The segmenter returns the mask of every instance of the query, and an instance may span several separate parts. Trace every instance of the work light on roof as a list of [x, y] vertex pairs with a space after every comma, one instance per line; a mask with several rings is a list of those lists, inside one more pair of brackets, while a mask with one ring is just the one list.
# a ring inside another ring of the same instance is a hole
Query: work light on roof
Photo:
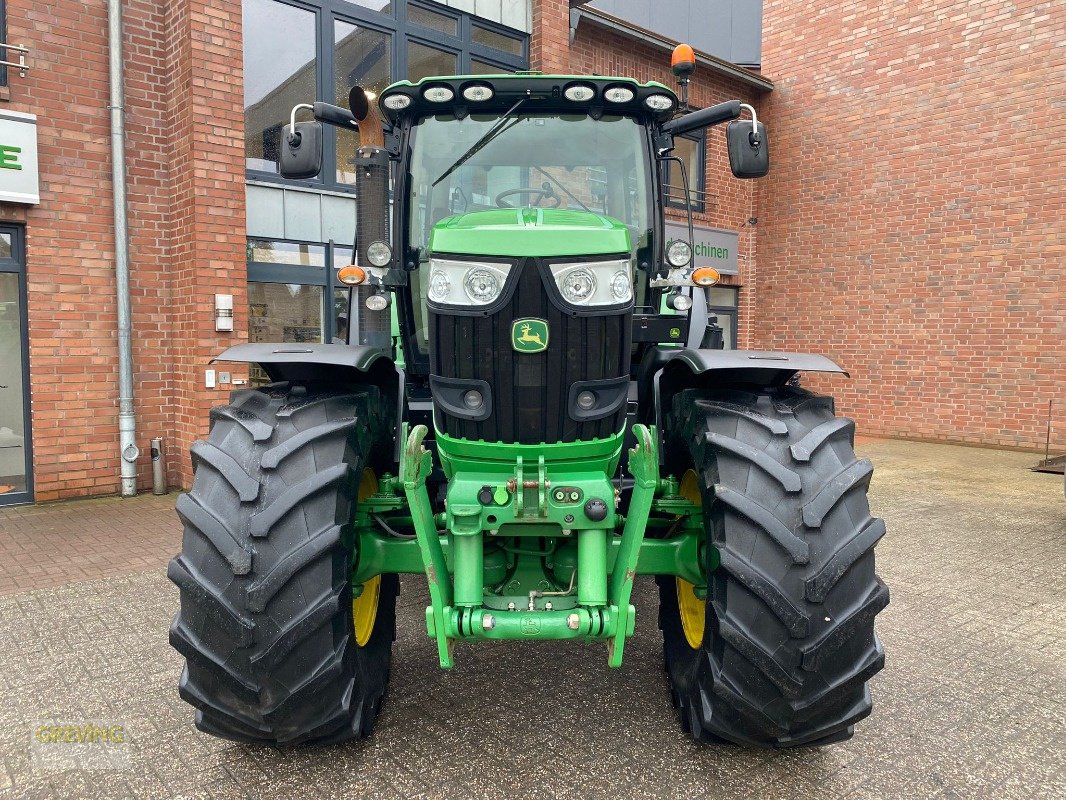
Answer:
[[673, 99], [667, 95], [663, 94], [652, 94], [645, 98], [645, 105], [652, 110], [658, 112], [663, 112], [671, 110], [674, 105]]
[[582, 84], [578, 84], [567, 87], [563, 93], [566, 99], [575, 102], [586, 102], [592, 99], [595, 95], [595, 90], [590, 86]]
[[490, 100], [494, 95], [494, 91], [490, 86], [483, 84], [475, 84], [466, 87], [462, 90], [462, 94], [465, 99], [471, 102], [482, 102]]
[[634, 91], [628, 87], [620, 86], [615, 86], [607, 89], [604, 93], [604, 97], [608, 102], [617, 103], [626, 103], [630, 102], [634, 99], [635, 95]]
[[443, 103], [448, 102], [454, 99], [454, 92], [450, 87], [444, 86], [432, 86], [423, 90], [423, 96], [426, 101], [436, 103]]
[[403, 94], [393, 94], [383, 100], [383, 105], [388, 109], [394, 111], [400, 111], [410, 106], [412, 99], [409, 95]]

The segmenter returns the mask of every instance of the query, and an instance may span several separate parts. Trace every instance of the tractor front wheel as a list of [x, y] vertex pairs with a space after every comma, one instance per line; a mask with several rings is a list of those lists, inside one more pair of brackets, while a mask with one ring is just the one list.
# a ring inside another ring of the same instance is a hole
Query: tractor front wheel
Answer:
[[260, 390], [235, 391], [228, 405], [212, 409], [210, 438], [192, 446], [195, 475], [191, 491], [178, 497], [177, 510], [184, 524], [182, 551], [169, 565], [168, 576], [180, 589], [180, 609], [171, 627], [170, 642], [187, 660], [179, 685], [180, 696], [195, 707], [198, 729], [235, 741], [276, 745], [304, 742], [336, 742], [369, 735], [385, 693], [395, 630], [394, 607], [399, 584], [395, 575], [379, 576], [358, 587], [352, 587], [353, 547], [350, 523], [357, 501], [376, 490], [374, 454], [392, 449], [380, 446], [389, 416], [388, 406], [373, 386], [321, 391], [287, 384], [273, 384]]
[[874, 572], [874, 547], [885, 531], [884, 522], [871, 516], [866, 493], [873, 465], [853, 454], [854, 423], [834, 415], [832, 400], [797, 388], [788, 387], [763, 391], [687, 390], [676, 396], [668, 427], [672, 468], [681, 478], [681, 494], [701, 505], [706, 536], [706, 593], [677, 578], [660, 578], [660, 626], [663, 630], [666, 667], [683, 724], [696, 739], [769, 747], [818, 746], [850, 738], [856, 722], [870, 713], [871, 701], [867, 680], [884, 665], [884, 651], [874, 631], [874, 616], [887, 605], [890, 593]]

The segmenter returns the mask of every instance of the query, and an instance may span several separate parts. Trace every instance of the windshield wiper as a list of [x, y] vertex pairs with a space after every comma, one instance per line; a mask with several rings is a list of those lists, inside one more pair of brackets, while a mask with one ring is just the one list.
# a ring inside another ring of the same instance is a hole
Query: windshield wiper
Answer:
[[510, 115], [528, 99], [524, 97], [518, 100], [493, 126], [443, 173], [431, 185], [436, 186], [467, 161], [497, 136], [517, 123], [521, 118], [511, 118]]

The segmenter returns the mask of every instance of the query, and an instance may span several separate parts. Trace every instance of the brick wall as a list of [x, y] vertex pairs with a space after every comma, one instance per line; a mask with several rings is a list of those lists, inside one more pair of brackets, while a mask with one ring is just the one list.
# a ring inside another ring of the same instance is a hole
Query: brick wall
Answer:
[[815, 381], [836, 391], [843, 412], [855, 416], [865, 433], [1043, 448], [1048, 401], [1056, 399], [1054, 445], [1066, 448], [1066, 304], [1066, 233], [1063, 226], [1066, 172], [1066, 57], [1062, 43], [1066, 30], [1061, 8], [1050, 2], [950, 2], [946, 0], [802, 3], [795, 0], [767, 0], [764, 16], [764, 72], [777, 82], [768, 104], [773, 163], [770, 179], [761, 184], [757, 293], [760, 346], [827, 353], [851, 371], [853, 378]]
[[[210, 360], [231, 344], [247, 340], [247, 299], [242, 37], [240, 5], [189, 0], [170, 4], [167, 47], [168, 68], [172, 75], [169, 104], [174, 113], [170, 145], [176, 157], [172, 169], [174, 191], [171, 215], [173, 249], [168, 264], [173, 273], [174, 290], [172, 328], [175, 345], [174, 384], [171, 400], [174, 411], [172, 461], [178, 466], [180, 486], [190, 486], [193, 472], [187, 449], [207, 432], [210, 408], [225, 401], [229, 387], [205, 388], [204, 376]], [[234, 333], [215, 333], [214, 293], [233, 294]], [[244, 365], [225, 365], [238, 378], [247, 378]]]
[[[77, 495], [111, 493], [118, 489], [117, 352], [109, 130], [106, 7], [104, 0], [40, 2], [9, 0], [7, 7], [8, 41], [30, 45], [32, 68], [26, 79], [9, 70], [9, 86], [2, 94], [4, 108], [38, 114], [41, 205], [33, 207], [0, 206], [0, 220], [26, 223], [29, 333], [36, 497], [42, 501]], [[145, 453], [140, 465], [141, 486], [148, 484], [147, 435], [169, 431], [170, 411], [166, 398], [170, 376], [170, 342], [163, 313], [170, 299], [167, 272], [158, 268], [166, 258], [167, 164], [164, 126], [165, 76], [157, 45], [163, 30], [163, 1], [135, 0], [126, 4], [129, 91], [127, 97], [130, 240], [134, 263], [131, 293], [136, 338], [134, 351], [140, 442]]]
[[[207, 359], [242, 335], [218, 336], [213, 331], [213, 292], [234, 293], [239, 332], [245, 321], [243, 126], [241, 83], [240, 6], [222, 12], [205, 3], [127, 0], [124, 5], [125, 25], [127, 161], [134, 369], [140, 488], [150, 487], [149, 438], [163, 435], [169, 441], [169, 482], [177, 486], [191, 478], [186, 449], [206, 428], [209, 408], [219, 397], [201, 388]], [[31, 207], [0, 205], [0, 220], [26, 224], [28, 308], [35, 489], [37, 501], [118, 492], [117, 357], [106, 8], [105, 0], [8, 1], [8, 41], [30, 45], [32, 69], [26, 78], [10, 70], [8, 88], [0, 91], [3, 108], [38, 114], [41, 205]]]

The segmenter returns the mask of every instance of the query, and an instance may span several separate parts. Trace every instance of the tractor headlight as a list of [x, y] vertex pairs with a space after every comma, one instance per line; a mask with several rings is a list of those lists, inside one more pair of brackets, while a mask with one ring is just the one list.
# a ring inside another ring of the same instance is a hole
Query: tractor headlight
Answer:
[[508, 264], [460, 261], [449, 259], [431, 258], [429, 263], [428, 298], [433, 304], [474, 307], [488, 306], [499, 299], [502, 294], [512, 267]]
[[550, 269], [563, 300], [568, 304], [585, 307], [614, 306], [632, 301], [633, 297], [631, 272], [632, 268], [629, 260], [612, 259], [607, 261], [557, 264], [551, 265]]
[[497, 271], [481, 268], [477, 268], [468, 271], [464, 279], [464, 288], [469, 299], [476, 305], [485, 305], [491, 303], [500, 296], [502, 289], [502, 282]]
[[692, 249], [688, 242], [681, 240], [677, 240], [670, 244], [667, 250], [666, 257], [671, 266], [679, 268], [687, 265], [692, 260]]
[[392, 259], [392, 252], [391, 248], [386, 242], [378, 240], [371, 243], [367, 249], [367, 259], [373, 266], [381, 268], [386, 266]]

